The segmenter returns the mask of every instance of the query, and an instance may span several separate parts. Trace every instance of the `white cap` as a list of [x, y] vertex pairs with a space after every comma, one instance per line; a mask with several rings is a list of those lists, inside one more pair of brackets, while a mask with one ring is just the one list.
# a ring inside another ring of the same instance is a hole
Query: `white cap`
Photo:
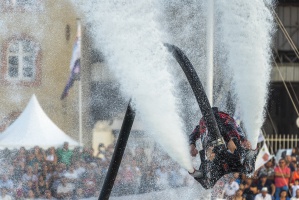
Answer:
[[263, 187], [261, 191], [264, 192], [262, 191], [267, 192], [268, 191], [267, 187]]

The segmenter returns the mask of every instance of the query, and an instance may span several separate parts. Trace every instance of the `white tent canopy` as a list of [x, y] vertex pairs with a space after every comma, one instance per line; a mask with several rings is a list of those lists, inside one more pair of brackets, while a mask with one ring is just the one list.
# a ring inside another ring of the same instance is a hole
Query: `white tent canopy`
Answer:
[[41, 107], [35, 95], [33, 95], [30, 100], [26, 107], [17, 120], [12, 123], [0, 136], [0, 149], [8, 148], [9, 149], [24, 147], [27, 149], [37, 146], [46, 149], [50, 147], [58, 147], [62, 146], [64, 142], [68, 142], [70, 147], [79, 146], [79, 143], [74, 140], [66, 134], [52, 122], [52, 121], [45, 113]]

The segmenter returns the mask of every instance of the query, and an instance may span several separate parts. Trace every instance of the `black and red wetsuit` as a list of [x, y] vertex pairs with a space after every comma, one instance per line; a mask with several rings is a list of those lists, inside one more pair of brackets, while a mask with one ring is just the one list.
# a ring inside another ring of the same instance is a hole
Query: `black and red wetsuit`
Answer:
[[[236, 138], [241, 143], [247, 140], [244, 132], [243, 131], [240, 126], [238, 126], [233, 118], [228, 114], [224, 112], [220, 111], [215, 107], [212, 108], [212, 109], [220, 132], [225, 142], [228, 143], [231, 138]], [[194, 144], [195, 146], [196, 140], [201, 139], [202, 144], [209, 144], [216, 139], [215, 136], [213, 136], [209, 134], [207, 129], [206, 124], [203, 118], [201, 118], [199, 122], [199, 125], [196, 126], [192, 133], [189, 137], [189, 141], [190, 145]]]
[[[220, 133], [224, 140], [226, 144], [232, 139], [235, 144], [237, 148], [233, 153], [228, 151], [224, 145], [218, 145], [214, 146], [212, 142], [219, 138], [218, 134], [209, 133], [206, 126], [204, 119], [201, 119], [198, 126], [194, 130], [190, 136], [189, 139], [190, 144], [195, 144], [197, 139], [201, 139], [203, 150], [200, 150], [199, 153], [201, 160], [201, 164], [198, 170], [203, 173], [203, 177], [195, 177], [195, 181], [196, 180], [201, 183], [202, 186], [207, 189], [213, 187], [215, 184], [223, 175], [234, 172], [240, 172], [245, 174], [252, 173], [254, 170], [255, 161], [257, 153], [257, 151], [252, 151], [244, 146], [248, 142], [244, 133], [240, 127], [236, 123], [234, 119], [226, 113], [220, 111], [216, 108], [212, 108]], [[215, 158], [212, 160], [206, 159], [206, 151], [209, 146], [213, 146], [213, 152], [215, 153]], [[251, 157], [247, 157], [247, 155], [252, 155]], [[249, 151], [252, 154], [248, 154]]]

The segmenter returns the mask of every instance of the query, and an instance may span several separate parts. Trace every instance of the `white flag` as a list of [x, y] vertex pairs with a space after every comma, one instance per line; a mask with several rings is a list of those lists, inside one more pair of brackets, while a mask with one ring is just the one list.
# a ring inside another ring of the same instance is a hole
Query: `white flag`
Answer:
[[266, 144], [267, 143], [264, 143], [257, 156], [257, 157], [255, 165], [255, 170], [259, 169], [262, 166], [266, 163], [271, 159], [273, 158], [273, 155], [270, 155], [268, 148]]

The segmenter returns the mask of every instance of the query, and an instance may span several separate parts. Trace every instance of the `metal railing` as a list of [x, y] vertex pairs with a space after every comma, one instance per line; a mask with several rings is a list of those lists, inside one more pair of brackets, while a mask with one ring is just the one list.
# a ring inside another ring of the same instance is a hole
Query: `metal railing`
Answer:
[[271, 154], [275, 154], [276, 153], [278, 149], [291, 149], [297, 147], [299, 147], [299, 135], [297, 134], [272, 134], [270, 135], [264, 135], [266, 140], [267, 145]]

